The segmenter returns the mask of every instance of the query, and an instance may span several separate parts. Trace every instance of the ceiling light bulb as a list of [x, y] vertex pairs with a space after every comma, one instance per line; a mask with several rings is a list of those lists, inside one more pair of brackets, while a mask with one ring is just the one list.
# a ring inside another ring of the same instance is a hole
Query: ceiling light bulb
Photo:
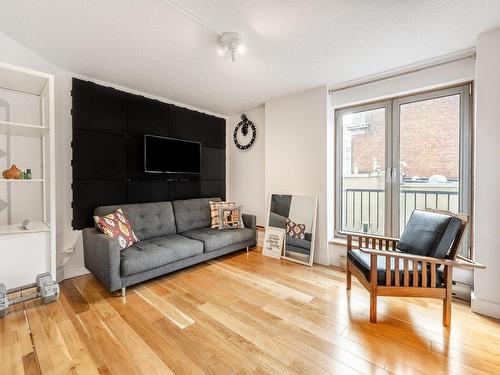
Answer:
[[221, 46], [217, 49], [217, 51], [219, 56], [224, 56], [227, 52], [227, 48], [225, 48]]
[[230, 55], [233, 62], [236, 61], [236, 54], [244, 54], [245, 50], [243, 41], [239, 33], [235, 32], [223, 32], [218, 38], [218, 42], [219, 46], [223, 48], [226, 52], [228, 51]]
[[237, 52], [242, 55], [246, 54], [247, 50], [245, 45], [242, 43], [238, 45]]

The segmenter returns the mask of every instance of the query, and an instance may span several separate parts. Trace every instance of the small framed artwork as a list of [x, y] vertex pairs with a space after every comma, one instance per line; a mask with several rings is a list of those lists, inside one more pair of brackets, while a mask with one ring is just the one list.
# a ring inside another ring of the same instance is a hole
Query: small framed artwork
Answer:
[[280, 259], [282, 254], [283, 248], [285, 230], [280, 228], [272, 228], [274, 227], [266, 227], [264, 243], [263, 251], [263, 255], [275, 258]]

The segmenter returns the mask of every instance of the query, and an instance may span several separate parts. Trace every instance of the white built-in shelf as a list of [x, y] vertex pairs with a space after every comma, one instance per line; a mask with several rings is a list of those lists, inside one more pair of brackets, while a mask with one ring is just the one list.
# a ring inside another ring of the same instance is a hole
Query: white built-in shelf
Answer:
[[10, 179], [0, 178], [0, 183], [18, 183], [43, 182], [43, 179]]
[[17, 234], [39, 233], [44, 232], [50, 232], [50, 227], [46, 223], [42, 222], [33, 222], [30, 224], [34, 227], [28, 230], [23, 228], [21, 224], [0, 225], [0, 236], [4, 235]]
[[38, 72], [28, 69], [0, 62], [0, 86], [6, 89], [36, 95], [41, 95], [42, 92], [47, 84], [50, 75], [45, 73]]
[[5, 121], [0, 121], [0, 134], [5, 134], [10, 135], [32, 137], [41, 137], [48, 132], [49, 128], [41, 126], [29, 124], [20, 123]]

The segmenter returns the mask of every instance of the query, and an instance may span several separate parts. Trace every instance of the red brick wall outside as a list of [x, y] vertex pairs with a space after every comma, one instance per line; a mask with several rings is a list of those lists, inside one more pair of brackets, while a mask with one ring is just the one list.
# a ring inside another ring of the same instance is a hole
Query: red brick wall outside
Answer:
[[[401, 167], [404, 174], [408, 177], [417, 176], [421, 178], [427, 178], [435, 174], [443, 175], [449, 179], [458, 179], [459, 172], [459, 95], [406, 104], [401, 107], [400, 120], [401, 162], [407, 164]], [[352, 171], [356, 166], [359, 173], [368, 173], [373, 171], [373, 159], [377, 158], [377, 163], [384, 171], [384, 152], [385, 146], [384, 111], [378, 110], [372, 112], [368, 121], [368, 128], [361, 134], [353, 134], [352, 139]]]

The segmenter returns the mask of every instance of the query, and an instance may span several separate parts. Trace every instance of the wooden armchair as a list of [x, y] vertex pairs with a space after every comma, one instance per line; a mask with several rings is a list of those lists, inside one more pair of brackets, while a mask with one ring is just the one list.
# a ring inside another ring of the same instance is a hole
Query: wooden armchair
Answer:
[[[377, 323], [377, 296], [417, 297], [438, 298], [443, 300], [443, 326], [449, 326], [451, 321], [451, 309], [452, 277], [453, 267], [474, 268], [486, 268], [473, 261], [457, 255], [458, 250], [468, 222], [468, 216], [461, 214], [456, 215], [449, 212], [430, 210], [414, 210], [400, 239], [388, 237], [358, 233], [342, 232], [347, 238], [347, 269], [346, 286], [347, 290], [351, 290], [351, 275], [355, 276], [370, 293], [370, 322]], [[359, 249], [353, 247], [356, 239]]]

